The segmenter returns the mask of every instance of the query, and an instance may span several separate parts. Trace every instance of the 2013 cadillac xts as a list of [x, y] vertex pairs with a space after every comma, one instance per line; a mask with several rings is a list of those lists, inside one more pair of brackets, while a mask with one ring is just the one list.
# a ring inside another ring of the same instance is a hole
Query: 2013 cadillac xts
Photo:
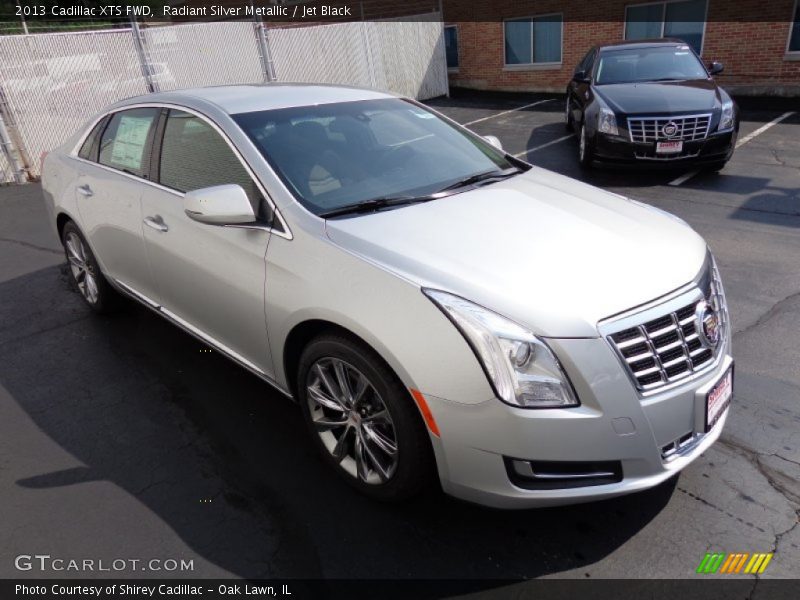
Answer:
[[495, 507], [527, 507], [579, 502], [627, 493], [653, 486], [677, 473], [719, 438], [732, 394], [731, 327], [717, 268], [705, 242], [683, 221], [659, 210], [530, 165], [503, 153], [496, 138], [484, 139], [414, 101], [377, 92], [327, 86], [269, 85], [219, 87], [154, 94], [114, 104], [44, 160], [43, 190], [77, 287], [88, 305], [99, 312], [112, 307], [117, 293], [130, 295], [258, 375], [301, 405], [312, 436], [326, 460], [360, 491], [385, 500], [409, 497], [436, 472], [446, 493]]

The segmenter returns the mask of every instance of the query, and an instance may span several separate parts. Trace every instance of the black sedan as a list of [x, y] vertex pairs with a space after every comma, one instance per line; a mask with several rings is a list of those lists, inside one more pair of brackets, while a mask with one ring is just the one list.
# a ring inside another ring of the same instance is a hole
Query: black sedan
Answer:
[[716, 84], [712, 76], [724, 70], [720, 63], [712, 62], [707, 69], [690, 46], [680, 40], [660, 39], [598, 46], [591, 49], [577, 67], [568, 86], [565, 112], [567, 128], [579, 134], [579, 159], [582, 166], [589, 166], [595, 162], [656, 165], [695, 165], [712, 170], [721, 170], [733, 153], [739, 126], [738, 107], [728, 94]]

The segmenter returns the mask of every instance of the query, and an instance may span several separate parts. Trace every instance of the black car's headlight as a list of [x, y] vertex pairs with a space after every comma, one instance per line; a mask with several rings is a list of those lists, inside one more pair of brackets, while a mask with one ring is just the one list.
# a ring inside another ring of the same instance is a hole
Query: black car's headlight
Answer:
[[599, 132], [611, 135], [619, 135], [616, 118], [612, 110], [606, 107], [600, 107], [598, 118], [598, 130]]
[[725, 131], [733, 128], [734, 124], [734, 108], [733, 101], [729, 101], [723, 102], [720, 122], [718, 127], [718, 131]]

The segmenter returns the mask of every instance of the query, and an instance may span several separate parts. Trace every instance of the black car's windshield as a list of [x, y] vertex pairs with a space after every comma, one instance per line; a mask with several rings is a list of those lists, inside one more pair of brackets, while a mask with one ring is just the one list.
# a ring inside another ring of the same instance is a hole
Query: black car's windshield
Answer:
[[326, 214], [341, 208], [376, 199], [426, 196], [455, 185], [475, 175], [501, 171], [507, 173], [515, 167], [503, 153], [482, 139], [465, 134], [426, 109], [406, 100], [391, 98], [288, 108], [237, 114], [233, 117], [260, 150], [297, 198], [315, 214]]
[[607, 84], [704, 79], [708, 77], [706, 70], [689, 46], [671, 46], [665, 47], [618, 49], [603, 52], [600, 57], [596, 73], [595, 82], [600, 85]]

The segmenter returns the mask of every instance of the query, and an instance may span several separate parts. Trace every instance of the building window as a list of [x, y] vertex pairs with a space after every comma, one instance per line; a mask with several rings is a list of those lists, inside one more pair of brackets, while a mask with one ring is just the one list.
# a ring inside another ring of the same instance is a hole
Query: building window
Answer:
[[790, 33], [790, 36], [788, 44], [788, 52], [800, 52], [800, 2], [796, 1], [795, 6], [794, 17]]
[[453, 25], [444, 27], [444, 34], [447, 69], [457, 69], [459, 66], [458, 43], [458, 31], [457, 27]]
[[524, 65], [548, 63], [560, 63], [562, 59], [562, 14], [508, 20], [504, 21], [505, 59], [505, 65]]
[[672, 1], [633, 5], [626, 7], [625, 39], [630, 40], [670, 37], [679, 38], [691, 46], [700, 55], [702, 51], [707, 4], [707, 0], [676, 0]]

